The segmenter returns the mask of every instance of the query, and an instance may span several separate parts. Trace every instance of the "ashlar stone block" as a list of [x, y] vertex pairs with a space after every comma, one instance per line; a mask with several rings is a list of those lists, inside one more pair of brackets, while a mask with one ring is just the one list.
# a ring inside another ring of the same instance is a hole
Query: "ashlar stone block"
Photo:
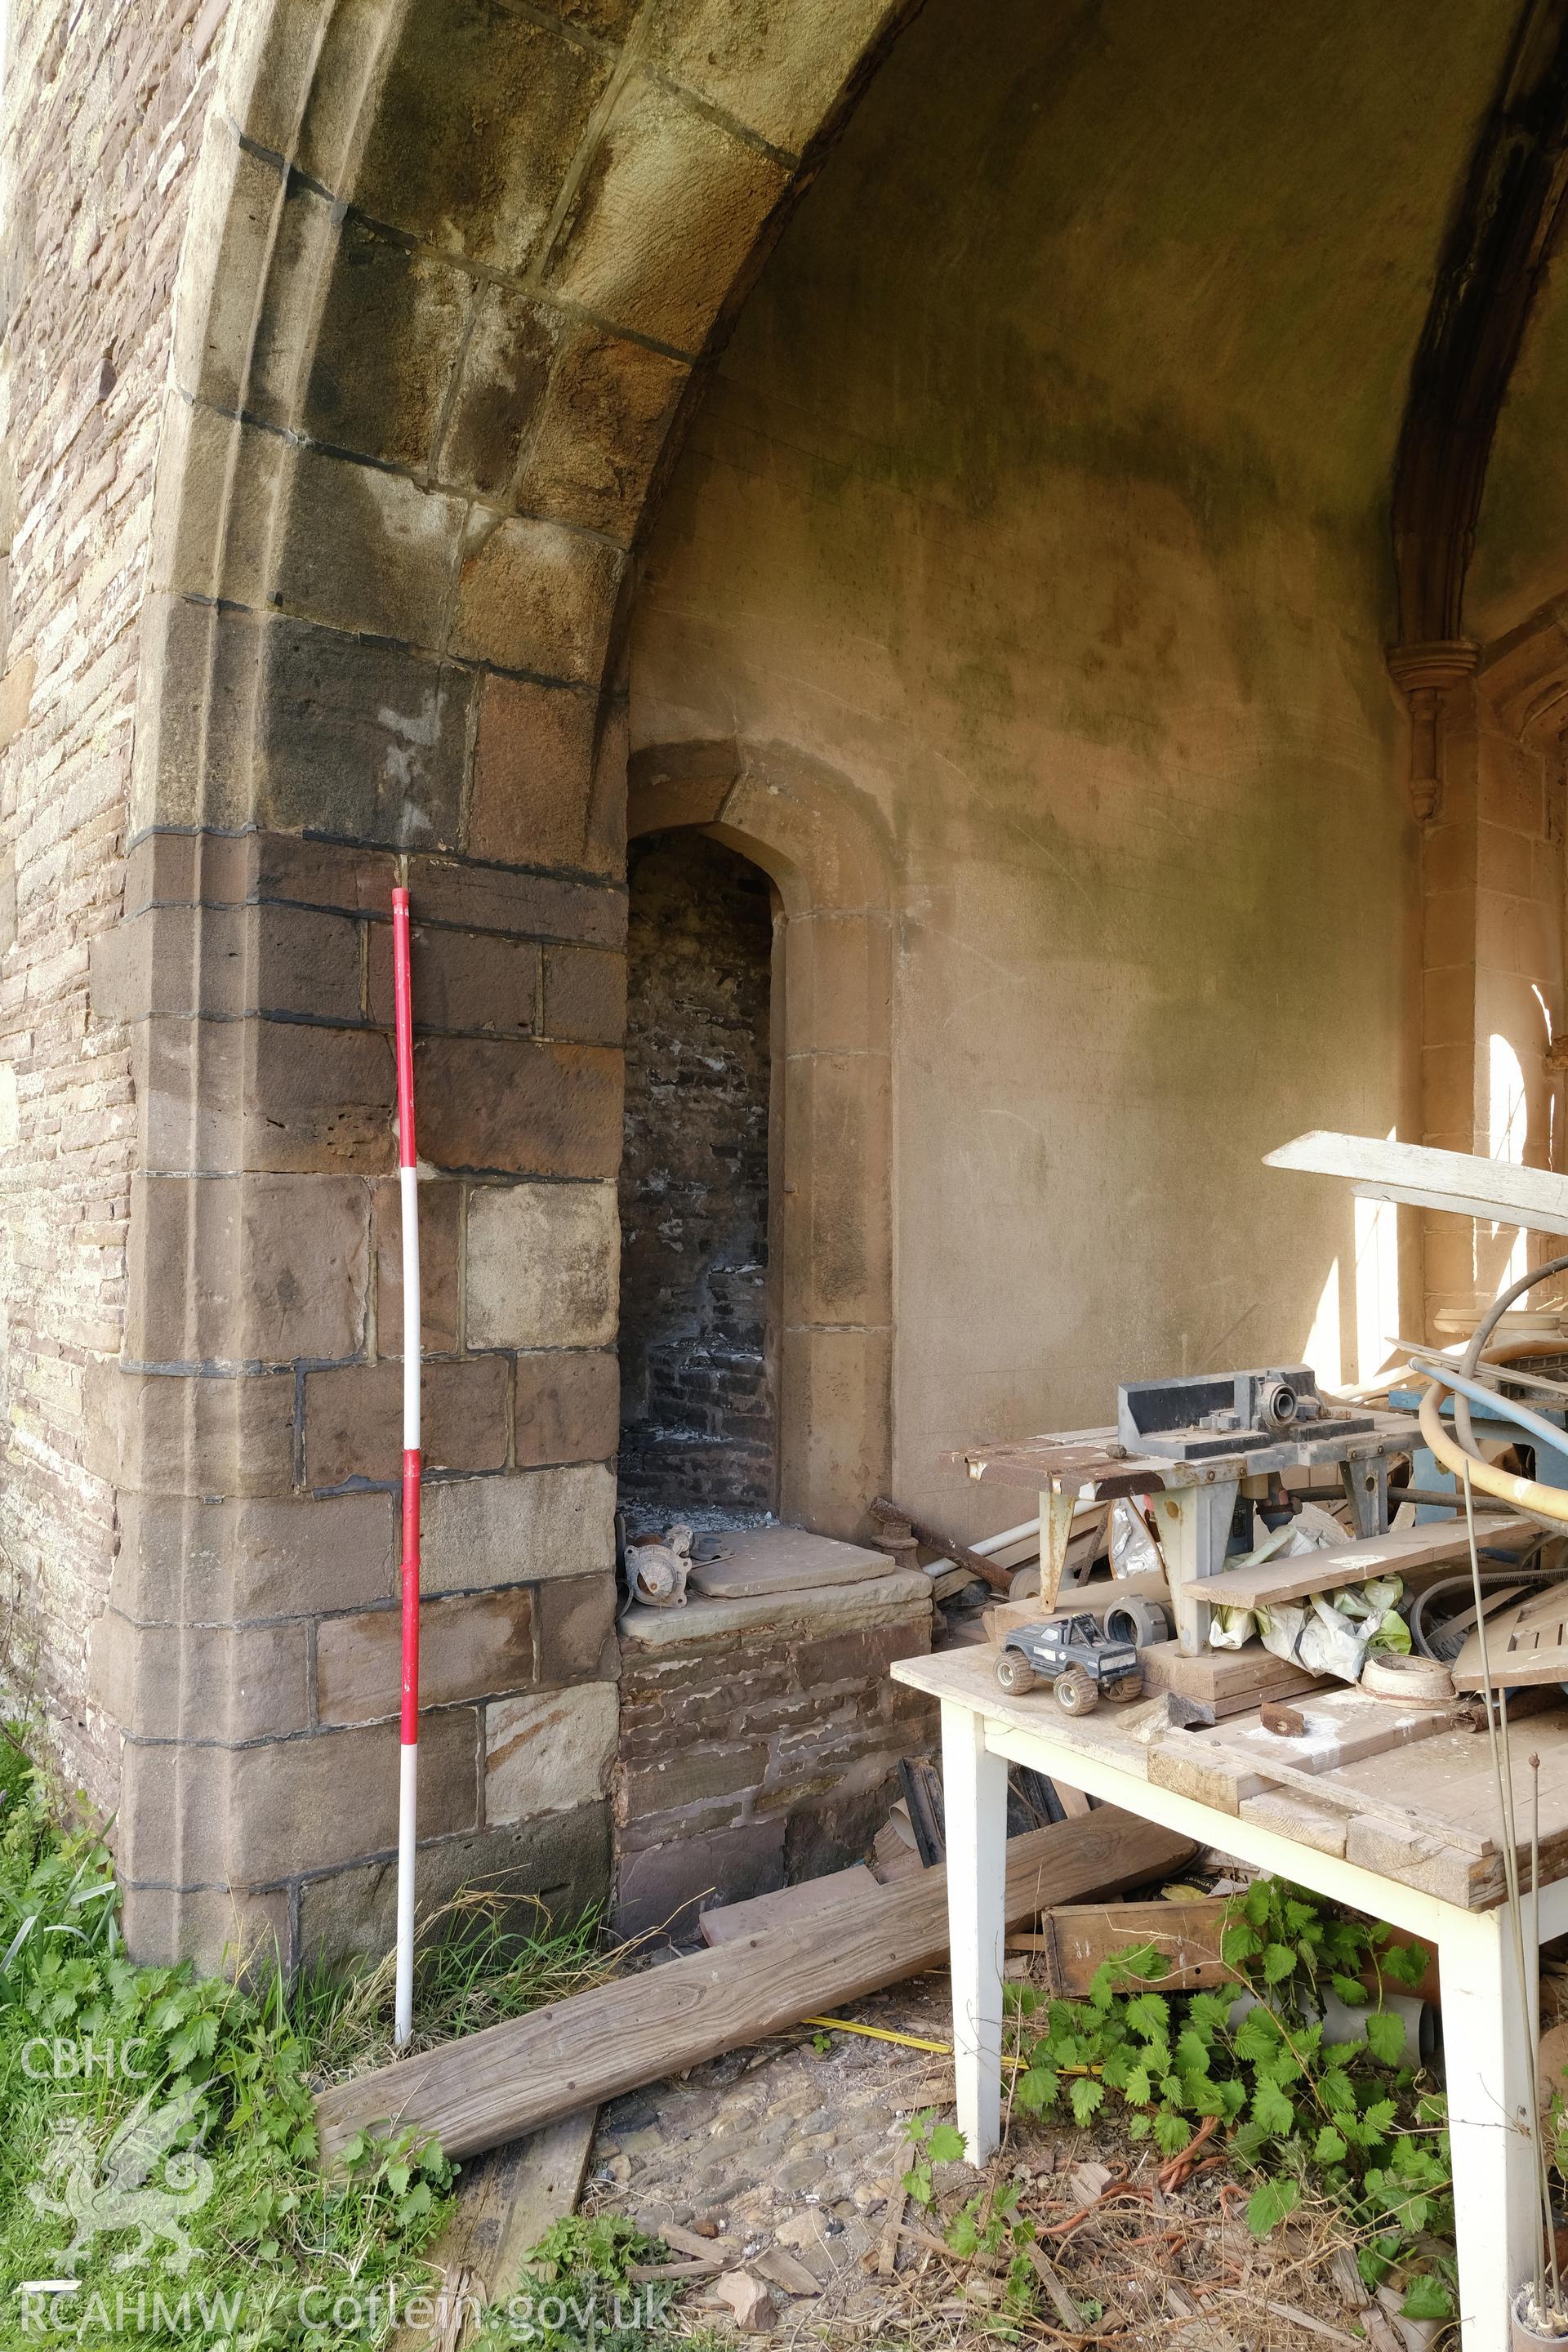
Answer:
[[[430, 1592], [599, 1574], [607, 1577], [615, 1564], [615, 1478], [607, 1465], [595, 1464], [547, 1468], [501, 1476], [442, 1480], [426, 1489], [422, 1512], [422, 1590]], [[552, 1669], [552, 1680], [566, 1678]]]
[[616, 1754], [617, 1717], [616, 1687], [613, 1683], [589, 1683], [569, 1689], [500, 1699], [486, 1710], [486, 1821], [490, 1823], [516, 1822], [539, 1813], [563, 1810], [605, 1796]]
[[110, 1583], [110, 1604], [126, 1615], [148, 1620], [236, 1622], [348, 1609], [392, 1597], [395, 1590], [396, 1505], [391, 1494], [363, 1492], [324, 1499], [290, 1496], [226, 1500], [126, 1491], [119, 1496], [121, 1540]]
[[620, 1383], [618, 1360], [613, 1351], [591, 1352], [552, 1349], [537, 1354], [523, 1354], [517, 1359], [514, 1407], [515, 1456], [518, 1467], [604, 1461], [616, 1453], [618, 1433]]
[[388, 71], [353, 193], [356, 205], [377, 218], [503, 271], [521, 271], [536, 247], [565, 172], [611, 69], [607, 52], [565, 39], [563, 31], [484, 0], [423, 0], [404, 20], [405, 31]]
[[127, 1354], [143, 1363], [287, 1361], [353, 1357], [364, 1343], [369, 1267], [367, 1186], [356, 1178], [260, 1175], [195, 1178], [139, 1175], [133, 1179], [128, 1264]]
[[[434, 1600], [422, 1608], [420, 1633], [420, 1696], [422, 1708], [521, 1688], [535, 1679], [531, 1597], [526, 1590], [512, 1589]], [[323, 1726], [373, 1721], [396, 1713], [400, 1696], [401, 1612], [393, 1609], [325, 1619], [318, 1628], [316, 1679], [318, 1717]]]
[[554, 522], [524, 518], [500, 519], [482, 509], [472, 516], [461, 565], [450, 650], [457, 656], [576, 682], [596, 682], [602, 671], [610, 622], [626, 559], [604, 541]]
[[413, 470], [425, 465], [433, 448], [445, 395], [456, 363], [471, 296], [465, 274], [428, 249], [412, 250], [351, 215], [342, 225], [304, 398], [304, 425], [312, 439]]
[[643, 507], [646, 491], [689, 378], [689, 362], [582, 322], [567, 334], [553, 363], [521, 464], [515, 492], [518, 502], [531, 512], [574, 521], [629, 545]]
[[619, 1223], [616, 1187], [607, 1182], [476, 1187], [470, 1198], [466, 1284], [468, 1334], [471, 1345], [522, 1348], [596, 1348], [609, 1345], [616, 1334], [618, 1301]]
[[452, 1171], [587, 1179], [613, 1175], [621, 1150], [622, 1057], [618, 1052], [587, 1045], [457, 1036], [417, 1039], [415, 1053], [421, 1153], [435, 1166]]
[[773, 145], [796, 153], [808, 144], [867, 48], [903, 14], [898, 0], [790, 0], [787, 6], [760, 6], [740, 0], [658, 0], [652, 14], [649, 56], [665, 72], [747, 126]]
[[656, 83], [635, 77], [622, 90], [587, 171], [574, 214], [545, 272], [553, 289], [608, 320], [690, 355], [700, 352], [716, 313], [768, 215], [789, 184], [789, 170]]
[[422, 488], [401, 475], [310, 449], [297, 453], [273, 589], [283, 608], [336, 626], [409, 641], [431, 647], [439, 646], [463, 529], [464, 504], [447, 493]]

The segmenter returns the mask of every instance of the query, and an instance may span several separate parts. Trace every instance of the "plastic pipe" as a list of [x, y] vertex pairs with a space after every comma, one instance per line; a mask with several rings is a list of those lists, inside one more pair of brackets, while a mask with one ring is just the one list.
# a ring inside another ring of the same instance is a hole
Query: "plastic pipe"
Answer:
[[417, 1188], [414, 1097], [409, 895], [405, 887], [392, 891], [395, 1045], [404, 1310], [404, 1334], [401, 1586], [402, 1640], [395, 2045], [403, 2048], [412, 2034], [416, 1836], [420, 1581], [421, 1427], [420, 1423], [421, 1318]]
[[1443, 1360], [1435, 1357], [1416, 1361], [1415, 1368], [1471, 1402], [1484, 1405], [1491, 1415], [1511, 1422], [1536, 1442], [1557, 1453], [1568, 1446], [1568, 1434], [1561, 1425], [1548, 1423], [1519, 1401], [1504, 1397], [1479, 1381], [1465, 1375]]
[[1427, 1447], [1443, 1466], [1461, 1478], [1468, 1475], [1474, 1487], [1510, 1504], [1517, 1509], [1556, 1525], [1568, 1525], [1568, 1490], [1551, 1487], [1501, 1470], [1461, 1449], [1442, 1422], [1438, 1399], [1441, 1381], [1437, 1375], [1429, 1375], [1433, 1382], [1423, 1394], [1418, 1414], [1419, 1426]]
[[970, 1550], [983, 1557], [987, 1557], [1026, 1537], [1039, 1533], [1040, 1522], [1038, 1516], [969, 1546]]
[[[1353, 2007], [1342, 2001], [1331, 1990], [1314, 1995], [1325, 2041], [1337, 2043], [1355, 2043], [1364, 2041], [1366, 2014], [1378, 2010], [1398, 2016], [1405, 2026], [1405, 2052], [1411, 2060], [1427, 2065], [1436, 2053], [1440, 2021], [1436, 2009], [1414, 1995], [1393, 1993], [1384, 1986], [1380, 1996], [1368, 1991], [1365, 2004]], [[1257, 1994], [1238, 1995], [1228, 2011], [1227, 2025], [1233, 2032], [1253, 2009], [1266, 2005]]]

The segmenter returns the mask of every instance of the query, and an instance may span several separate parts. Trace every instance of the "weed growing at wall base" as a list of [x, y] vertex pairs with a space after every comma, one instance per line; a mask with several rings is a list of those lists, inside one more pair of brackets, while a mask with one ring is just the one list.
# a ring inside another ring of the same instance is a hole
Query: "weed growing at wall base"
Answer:
[[[433, 2322], [438, 2282], [422, 2258], [447, 2212], [454, 2173], [437, 2148], [402, 2140], [363, 2146], [342, 2177], [326, 2180], [318, 2168], [312, 2094], [327, 2081], [377, 2062], [387, 2047], [391, 2006], [382, 1973], [284, 1988], [276, 1969], [251, 1971], [253, 1988], [129, 1960], [119, 1935], [110, 1858], [94, 1833], [61, 1828], [47, 1783], [26, 1764], [13, 1727], [0, 1741], [0, 2344], [131, 2345], [143, 2352], [323, 2352], [384, 2346], [399, 2325]], [[458, 1937], [422, 1953], [421, 2019], [442, 2033], [519, 2013], [603, 1973], [592, 1923], [568, 1936], [505, 1937], [489, 1901], [470, 1895], [459, 1903]], [[518, 2343], [550, 2344], [543, 2317], [520, 2312]]]

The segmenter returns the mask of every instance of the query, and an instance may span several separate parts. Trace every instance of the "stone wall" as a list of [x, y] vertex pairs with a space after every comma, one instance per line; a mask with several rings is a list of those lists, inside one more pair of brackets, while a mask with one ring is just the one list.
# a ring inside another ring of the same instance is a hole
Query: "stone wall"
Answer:
[[625, 680], [620, 659], [631, 540], [696, 363], [808, 157], [899, 21], [886, 0], [742, 39], [706, 4], [656, 25], [621, 4], [515, 12], [480, 0], [272, 0], [174, 13], [92, 1], [20, 13], [6, 98], [16, 629], [0, 733], [32, 717], [28, 765], [9, 755], [3, 794], [24, 956], [6, 974], [12, 1316], [7, 1515], [15, 1657], [47, 1688], [68, 1761], [116, 1815], [131, 1947], [150, 1958], [275, 1934], [286, 1956], [385, 1940], [395, 1780], [395, 1227], [385, 896], [405, 878], [417, 918], [416, 1065], [430, 1270], [423, 1896], [500, 1865], [569, 1908], [606, 1886], [616, 1249], [624, 940]]
[[[1443, 226], [1511, 32], [1511, 11], [1335, 10], [1308, 54], [1279, 14], [1190, 26], [1138, 0], [1092, 26], [1014, 0], [883, 0], [771, 10], [722, 0], [208, 0], [195, 8], [41, 0], [9, 17], [0, 526], [10, 606], [0, 665], [0, 1191], [5, 1306], [0, 1567], [6, 1677], [41, 1694], [66, 1769], [117, 1815], [132, 1947], [152, 1957], [276, 1929], [288, 1951], [384, 1936], [391, 1842], [395, 1290], [384, 907], [395, 872], [415, 891], [431, 1323], [427, 1891], [501, 1860], [565, 1901], [605, 1882], [615, 1293], [626, 768], [659, 824], [707, 824], [766, 867], [785, 908], [784, 1173], [776, 1192], [781, 1497], [790, 1514], [847, 1533], [879, 1487], [980, 1532], [988, 1506], [938, 1467], [947, 1444], [1103, 1414], [1114, 1376], [1308, 1349], [1321, 1372], [1352, 1372], [1363, 1257], [1349, 1202], [1261, 1172], [1260, 1152], [1302, 1126], [1419, 1131], [1420, 881], [1390, 683], [1386, 490]], [[1546, 751], [1517, 803], [1502, 761], [1485, 782], [1466, 899], [1474, 937], [1426, 941], [1427, 970], [1554, 987], [1559, 836]]]
[[390, 886], [405, 869], [411, 892], [425, 1329], [421, 1840], [424, 1897], [498, 1871], [560, 1908], [580, 1908], [605, 1886], [605, 1777], [614, 1743], [613, 1454], [617, 1402], [615, 1170], [619, 1151], [620, 888], [525, 877], [275, 835], [145, 835], [127, 862], [125, 921], [99, 943], [91, 974], [95, 1011], [130, 1036], [141, 1115], [123, 1359], [91, 1368], [93, 1464], [119, 1485], [121, 1538], [108, 1609], [93, 1633], [95, 1696], [126, 1734], [119, 1838], [129, 1929], [143, 1950], [275, 1932], [287, 1954], [384, 1942], [391, 1914], [396, 1780], [402, 1310], [391, 1038]]
[[765, 1599], [721, 1601], [694, 1598], [683, 1610], [633, 1609], [621, 1622], [621, 1740], [615, 1777], [616, 1922], [623, 1932], [688, 1931], [711, 1892], [731, 1902], [859, 1860], [895, 1800], [898, 1759], [929, 1750], [938, 1736], [932, 1704], [888, 1678], [892, 1661], [930, 1651], [931, 1617], [929, 1579], [908, 1570], [858, 1584]]
[[691, 829], [634, 843], [628, 864], [627, 1003], [625, 1143], [620, 1176], [622, 1239], [620, 1496], [636, 1527], [708, 1512], [747, 1520], [770, 1512], [777, 1500], [774, 1384], [768, 1324], [770, 1011], [773, 922], [767, 877], [721, 845]]
[[[1510, 666], [1505, 658], [1479, 678], [1461, 680], [1445, 695], [1441, 728], [1441, 786], [1423, 849], [1424, 1139], [1430, 1146], [1535, 1167], [1563, 1165], [1563, 1048], [1557, 1040], [1564, 1017], [1564, 845], [1568, 838], [1568, 783], [1559, 730], [1551, 723], [1550, 698], [1542, 698], [1539, 648], [1527, 646]], [[1527, 1237], [1514, 1228], [1430, 1213], [1425, 1221], [1425, 1328], [1441, 1340], [1453, 1338], [1456, 1314], [1468, 1324], [1527, 1265], [1560, 1254], [1548, 1236]], [[1552, 1278], [1528, 1307], [1568, 1296], [1562, 1277]], [[1531, 726], [1531, 704], [1547, 698], [1546, 725]]]
[[112, 1473], [89, 1456], [89, 1367], [121, 1346], [134, 1126], [130, 1037], [89, 1011], [89, 951], [121, 914], [134, 710], [162, 397], [171, 348], [174, 290], [202, 123], [211, 99], [227, 0], [185, 8], [42, 3], [11, 9], [5, 79], [4, 364], [0, 369], [0, 1669], [16, 1698], [37, 1703], [64, 1772], [108, 1809], [118, 1797], [118, 1738], [88, 1696], [88, 1633], [102, 1604], [116, 1544]]
[[[677, 781], [721, 745], [760, 803], [805, 773], [845, 826], [871, 812], [891, 842], [893, 1328], [891, 1492], [957, 1535], [981, 1536], [1018, 1514], [942, 1464], [953, 1447], [1110, 1419], [1117, 1380], [1309, 1355], [1327, 1380], [1370, 1378], [1420, 1296], [1418, 1220], [1406, 1214], [1389, 1297], [1344, 1190], [1267, 1171], [1262, 1155], [1304, 1129], [1421, 1133], [1419, 835], [1402, 786], [1404, 711], [1383, 663], [1394, 610], [1385, 509], [1409, 356], [1429, 299], [1430, 264], [1397, 243], [1415, 176], [1428, 175], [1434, 253], [1448, 189], [1391, 18], [1313, 52], [1321, 119], [1365, 200], [1352, 219], [1287, 161], [1303, 65], [1281, 19], [1211, 20], [1176, 43], [1153, 0], [1131, 0], [1082, 40], [1028, 0], [988, 0], [983, 41], [963, 0], [929, 0], [889, 59], [772, 256], [723, 353], [647, 543], [631, 653], [633, 757]], [[1384, 377], [1369, 357], [1397, 320], [1402, 359]], [[1357, 400], [1342, 398], [1344, 350], [1357, 350]]]

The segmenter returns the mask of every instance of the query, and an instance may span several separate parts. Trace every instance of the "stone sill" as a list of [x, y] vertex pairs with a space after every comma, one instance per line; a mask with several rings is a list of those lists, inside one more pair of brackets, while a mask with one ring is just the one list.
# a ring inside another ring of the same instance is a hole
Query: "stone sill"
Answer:
[[842, 1630], [884, 1622], [889, 1613], [902, 1612], [921, 1603], [928, 1614], [931, 1606], [931, 1583], [922, 1570], [903, 1570], [853, 1584], [806, 1589], [744, 1599], [692, 1598], [684, 1607], [661, 1610], [634, 1603], [617, 1621], [617, 1633], [623, 1654], [647, 1654], [730, 1639], [755, 1629]]

